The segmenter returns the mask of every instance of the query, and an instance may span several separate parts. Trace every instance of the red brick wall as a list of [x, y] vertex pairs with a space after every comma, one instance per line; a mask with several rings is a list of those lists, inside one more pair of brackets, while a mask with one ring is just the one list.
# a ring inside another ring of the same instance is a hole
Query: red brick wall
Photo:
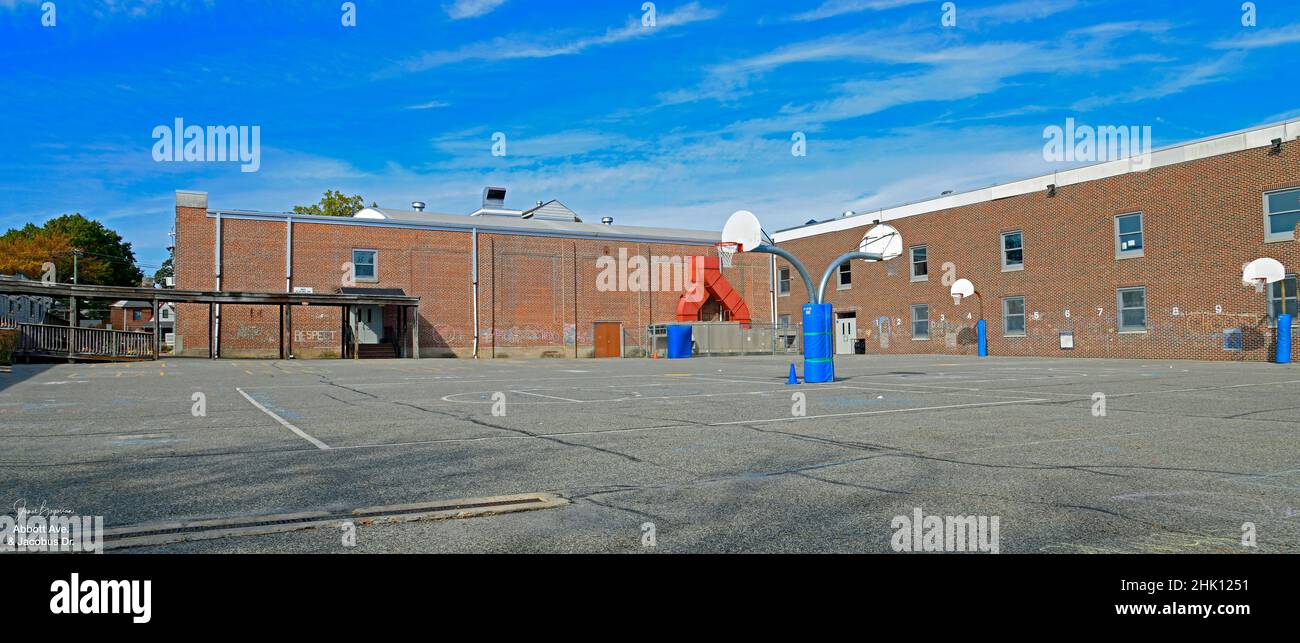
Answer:
[[[972, 329], [979, 305], [973, 300], [954, 306], [944, 278], [943, 264], [952, 262], [956, 278], [969, 278], [982, 295], [990, 355], [1168, 358], [1263, 361], [1270, 358], [1275, 335], [1266, 322], [1267, 297], [1240, 285], [1241, 264], [1265, 255], [1279, 260], [1292, 272], [1300, 271], [1300, 249], [1295, 241], [1264, 243], [1263, 192], [1300, 185], [1300, 143], [1288, 142], [1279, 156], [1268, 156], [1268, 149], [1255, 149], [1060, 188], [1053, 199], [1041, 192], [888, 221], [900, 231], [906, 248], [924, 244], [928, 249], [929, 281], [911, 282], [907, 254], [889, 263], [853, 262], [851, 290], [836, 290], [834, 278], [827, 290], [835, 312], [856, 311], [858, 338], [865, 338], [868, 353], [975, 353]], [[856, 246], [867, 226], [781, 243], [813, 270], [815, 282], [833, 257]], [[1116, 288], [1145, 285], [1147, 298], [1147, 332], [1121, 333], [1117, 331]], [[1143, 211], [1144, 257], [1115, 259], [1114, 216]], [[1003, 273], [1000, 260], [1001, 232], [1023, 230], [1024, 270]], [[1003, 337], [1002, 298], [1025, 297], [1026, 337]], [[797, 321], [808, 294], [793, 270], [790, 296], [778, 299], [778, 310]], [[910, 325], [910, 304], [930, 305], [930, 339], [912, 340]], [[1244, 350], [1234, 353], [1223, 350], [1223, 330], [1243, 328]], [[895, 320], [886, 346], [875, 321], [883, 316]], [[1060, 349], [1058, 331], [1073, 329], [1076, 349]]]
[[[674, 321], [679, 292], [598, 291], [598, 258], [606, 254], [617, 258], [624, 247], [629, 255], [687, 257], [714, 252], [711, 247], [497, 234], [479, 234], [479, 353], [481, 357], [592, 356], [595, 321], [622, 321], [629, 355], [644, 347], [646, 326]], [[423, 356], [471, 356], [474, 337], [471, 273], [471, 233], [295, 221], [293, 237], [293, 287], [312, 287], [317, 293], [336, 292], [354, 247], [378, 250], [378, 282], [357, 282], [358, 287], [399, 288], [420, 299], [420, 348]], [[285, 222], [223, 218], [223, 291], [284, 292]], [[213, 258], [215, 220], [198, 208], [177, 208], [176, 276], [179, 289], [214, 289]], [[221, 355], [228, 357], [277, 357], [278, 308], [228, 305], [221, 308]], [[338, 357], [341, 350], [343, 318], [341, 310], [296, 306], [292, 310], [294, 354], [299, 357]], [[769, 323], [771, 312], [767, 257], [744, 257], [724, 273], [746, 299], [755, 322]], [[176, 315], [181, 354], [207, 356], [207, 305], [181, 305]], [[398, 328], [396, 316], [389, 310], [384, 325]]]
[[[109, 322], [115, 330], [135, 331], [152, 330], [150, 323], [153, 318], [153, 312], [150, 308], [138, 309], [111, 308]], [[133, 314], [138, 311], [141, 316], [141, 320], [135, 320]]]

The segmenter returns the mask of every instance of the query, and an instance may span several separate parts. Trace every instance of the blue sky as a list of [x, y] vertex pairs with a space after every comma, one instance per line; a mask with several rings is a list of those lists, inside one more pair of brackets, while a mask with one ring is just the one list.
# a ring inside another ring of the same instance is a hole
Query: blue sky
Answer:
[[[1300, 116], [1300, 90], [1287, 63], [1300, 56], [1300, 2], [1257, 0], [1255, 27], [1242, 26], [1242, 1], [956, 0], [956, 26], [942, 26], [943, 2], [924, 0], [826, 0], [770, 2], [656, 1], [654, 27], [642, 26], [642, 1], [435, 0], [428, 3], [356, 0], [356, 27], [343, 27], [341, 1], [55, 0], [57, 26], [42, 27], [42, 0], [0, 0], [0, 196], [0, 230], [74, 211], [105, 221], [132, 241], [147, 273], [165, 258], [176, 188], [209, 191], [211, 207], [277, 211], [316, 201], [325, 189], [340, 189], [395, 208], [420, 199], [436, 212], [468, 213], [476, 207], [484, 184], [507, 186], [514, 208], [557, 197], [589, 220], [611, 215], [624, 224], [718, 229], [734, 209], [752, 209], [771, 231], [852, 209], [866, 210], [1051, 171], [1042, 154], [1044, 128], [1072, 119], [1094, 125], [1150, 126], [1157, 147]], [[152, 159], [152, 129], [181, 117], [189, 124], [261, 126], [261, 168], [246, 174], [235, 163], [158, 163]], [[806, 134], [807, 156], [791, 155], [792, 133]], [[507, 156], [491, 155], [494, 132], [506, 134]]]

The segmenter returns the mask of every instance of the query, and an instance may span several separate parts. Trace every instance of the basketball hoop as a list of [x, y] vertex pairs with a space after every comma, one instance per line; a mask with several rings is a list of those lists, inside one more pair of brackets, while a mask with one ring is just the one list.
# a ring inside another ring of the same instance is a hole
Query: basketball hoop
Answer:
[[1285, 276], [1285, 267], [1275, 259], [1265, 257], [1253, 261], [1243, 266], [1242, 283], [1246, 286], [1254, 286], [1257, 293], [1263, 293], [1267, 284], [1281, 281]]
[[732, 267], [735, 254], [741, 250], [741, 244], [737, 242], [722, 241], [714, 244], [722, 268], [728, 268]]
[[953, 301], [955, 306], [960, 306], [963, 296], [964, 295], [958, 294], [952, 294]]

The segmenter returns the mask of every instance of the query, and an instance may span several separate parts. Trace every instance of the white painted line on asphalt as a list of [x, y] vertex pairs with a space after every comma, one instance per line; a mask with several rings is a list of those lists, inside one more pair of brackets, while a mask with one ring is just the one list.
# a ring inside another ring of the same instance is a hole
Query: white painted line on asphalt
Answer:
[[511, 392], [519, 394], [551, 399], [575, 403], [582, 403], [583, 401], [574, 399], [528, 392], [519, 390], [512, 390]]
[[764, 423], [787, 421], [808, 420], [824, 418], [845, 417], [924, 411], [993, 406], [1013, 404], [1024, 404], [1048, 401], [1047, 398], [1013, 400], [994, 402], [960, 404], [925, 407], [913, 407], [883, 410], [802, 416], [755, 420], [745, 420], [711, 423], [707, 426], [717, 426]]
[[283, 418], [270, 410], [254, 399], [238, 387], [236, 390], [246, 399], [257, 408], [272, 418], [285, 427], [322, 450], [329, 450], [331, 447], [314, 437], [308, 434]]

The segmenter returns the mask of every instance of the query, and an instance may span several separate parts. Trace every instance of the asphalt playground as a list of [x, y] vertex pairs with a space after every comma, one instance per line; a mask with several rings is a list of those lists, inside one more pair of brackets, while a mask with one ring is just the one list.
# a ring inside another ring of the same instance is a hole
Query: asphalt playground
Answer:
[[[177, 359], [131, 364], [19, 365], [0, 377], [0, 510], [11, 513], [16, 505], [103, 516], [108, 527], [297, 513], [545, 492], [569, 501], [561, 506], [517, 513], [391, 524], [362, 522], [350, 548], [332, 526], [123, 549], [127, 553], [192, 552], [891, 552], [892, 518], [914, 514], [998, 516], [1001, 553], [1247, 553], [1300, 551], [1300, 367], [1260, 363], [929, 356], [841, 356], [835, 384], [785, 384], [790, 356], [675, 360], [481, 360], [274, 361]], [[1257, 546], [1242, 545], [1243, 524], [1252, 522]]]

